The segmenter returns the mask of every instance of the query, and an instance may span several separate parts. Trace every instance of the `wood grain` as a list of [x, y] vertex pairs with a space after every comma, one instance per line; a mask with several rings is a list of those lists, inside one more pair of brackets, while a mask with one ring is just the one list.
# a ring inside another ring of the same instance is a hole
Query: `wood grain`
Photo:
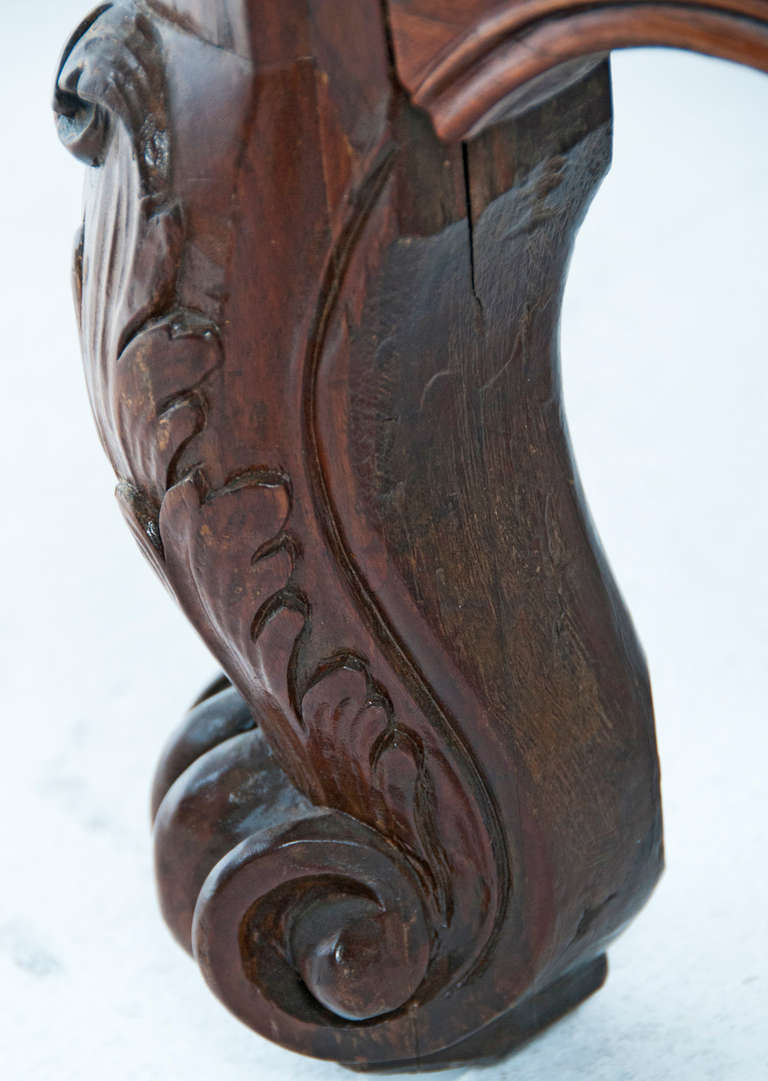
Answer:
[[163, 752], [152, 794], [157, 877], [163, 915], [218, 997], [244, 1022], [287, 1047], [363, 1070], [433, 1068], [502, 1056], [594, 991], [605, 977], [605, 947], [648, 898], [663, 865], [658, 766], [645, 660], [591, 523], [571, 453], [563, 411], [557, 340], [562, 291], [575, 233], [609, 164], [612, 136], [608, 49], [655, 40], [764, 64], [767, 26], [763, 0], [695, 4], [448, 0], [286, 0], [282, 5], [188, 0], [126, 0], [96, 9], [67, 44], [58, 74], [55, 104], [61, 141], [88, 166], [84, 221], [74, 252], [75, 293], [88, 388], [101, 441], [115, 469], [119, 504], [144, 553], [217, 658], [225, 674], [201, 694]]
[[768, 3], [764, 0], [596, 0], [506, 0], [389, 0], [390, 23], [398, 73], [414, 102], [428, 111], [441, 138], [453, 140], [469, 137], [506, 116], [516, 115], [578, 79], [612, 49], [660, 45], [696, 51], [768, 71]]

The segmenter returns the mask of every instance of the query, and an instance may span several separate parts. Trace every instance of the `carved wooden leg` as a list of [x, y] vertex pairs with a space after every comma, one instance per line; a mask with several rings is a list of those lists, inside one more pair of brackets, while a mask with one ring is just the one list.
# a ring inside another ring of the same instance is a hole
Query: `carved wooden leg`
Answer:
[[[74, 275], [88, 386], [103, 443], [118, 476], [118, 499], [141, 547], [227, 673], [197, 701], [163, 755], [153, 792], [158, 883], [164, 916], [217, 995], [249, 1026], [290, 1048], [361, 1069], [435, 1067], [503, 1055], [602, 984], [606, 943], [645, 903], [663, 864], [658, 774], [650, 691], [642, 653], [589, 520], [567, 440], [556, 351], [559, 308], [574, 233], [610, 160], [611, 122], [607, 48], [646, 39], [679, 43], [681, 1], [673, 4], [528, 4], [451, 4], [397, 0], [288, 0], [277, 6], [237, 0], [128, 0], [99, 8], [72, 36], [57, 76], [56, 107], [61, 139], [90, 166]], [[755, 0], [714, 1], [687, 15], [693, 46], [768, 65], [768, 32]]]
[[[382, 844], [351, 820], [334, 822], [326, 810], [319, 813], [292, 784], [277, 763], [242, 697], [232, 686], [207, 695], [193, 707], [166, 747], [157, 771], [152, 797], [158, 882], [164, 917], [180, 944], [191, 952], [194, 946], [207, 979], [229, 1006], [242, 1002], [242, 1019], [254, 1023], [251, 984], [261, 985], [265, 996], [283, 998], [298, 970], [306, 987], [335, 1014], [355, 1018], [377, 1007], [387, 1013], [396, 995], [409, 1000], [415, 979], [404, 969], [399, 942], [410, 913], [396, 909], [409, 894], [407, 882], [389, 880], [391, 852], [378, 879], [368, 846]], [[467, 1062], [482, 1062], [503, 1056], [567, 1011], [604, 983], [606, 967], [604, 954], [575, 968], [474, 1034], [447, 1049], [419, 1057], [372, 1063], [348, 1063], [358, 1070], [438, 1069]], [[305, 879], [307, 849], [306, 819], [316, 815], [313, 842], [345, 835], [344, 866], [359, 884], [369, 867], [373, 872], [368, 882], [379, 909], [397, 913], [397, 921], [383, 923], [364, 892], [355, 897], [325, 887], [339, 867], [328, 866], [328, 846], [310, 881]], [[295, 872], [284, 889], [274, 890], [259, 906], [256, 899], [265, 891], [264, 870], [275, 855], [276, 842], [297, 849], [288, 866]], [[359, 971], [347, 970], [340, 984], [338, 965], [327, 954], [350, 945], [357, 966], [362, 950], [368, 963]], [[237, 856], [236, 871], [242, 876], [248, 859], [255, 859], [255, 874], [246, 877], [245, 898], [237, 896], [242, 886], [227, 882], [232, 872], [232, 853], [241, 843], [246, 849]], [[249, 908], [250, 951], [245, 973], [242, 966], [243, 932], [237, 925], [243, 904]], [[221, 895], [226, 886], [235, 896], [234, 926]], [[379, 926], [369, 935], [367, 922], [371, 911]]]

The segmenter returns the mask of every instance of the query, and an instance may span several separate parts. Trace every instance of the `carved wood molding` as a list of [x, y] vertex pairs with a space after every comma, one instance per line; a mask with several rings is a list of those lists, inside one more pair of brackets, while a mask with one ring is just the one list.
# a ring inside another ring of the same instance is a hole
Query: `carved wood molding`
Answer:
[[[197, 701], [163, 755], [152, 791], [157, 870], [162, 910], [178, 942], [194, 953], [212, 989], [243, 1021], [287, 1047], [361, 1068], [440, 1066], [505, 1053], [601, 984], [606, 943], [645, 901], [662, 868], [661, 826], [652, 709], [643, 655], [588, 518], [563, 420], [556, 341], [560, 300], [572, 239], [611, 157], [610, 84], [604, 50], [617, 5], [509, 4], [294, 0], [273, 7], [237, 0], [127, 0], [101, 6], [74, 33], [59, 67], [55, 104], [60, 138], [89, 167], [83, 228], [76, 243], [75, 286], [87, 383], [101, 439], [118, 477], [118, 500], [140, 546], [227, 673]], [[555, 18], [577, 44], [518, 68], [519, 48]], [[762, 45], [761, 4], [742, 0], [710, 14], [749, 26], [757, 56]], [[445, 136], [479, 132], [505, 111], [510, 117], [466, 143], [443, 143], [393, 75], [394, 56], [400, 78]], [[535, 84], [536, 107], [510, 112], [510, 94], [555, 64], [555, 81]], [[624, 37], [641, 14], [646, 33], [658, 4], [622, 8]]]
[[450, 0], [388, 0], [398, 74], [415, 103], [428, 111], [439, 135], [446, 140], [472, 137], [489, 125], [519, 113], [582, 77], [612, 49], [660, 45], [696, 51], [768, 71], [768, 5], [765, 0], [589, 0]]

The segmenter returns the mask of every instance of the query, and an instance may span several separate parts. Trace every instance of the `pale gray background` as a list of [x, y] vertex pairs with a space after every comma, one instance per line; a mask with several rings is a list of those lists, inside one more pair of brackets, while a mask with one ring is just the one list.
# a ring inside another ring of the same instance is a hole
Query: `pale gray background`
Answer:
[[[568, 416], [591, 508], [647, 650], [654, 682], [664, 779], [669, 870], [648, 908], [610, 953], [611, 973], [605, 990], [501, 1068], [438, 1075], [476, 1081], [754, 1081], [768, 1077], [768, 876], [766, 872], [768, 619], [766, 436], [768, 304], [768, 79], [748, 71], [687, 55], [647, 51], [615, 56], [616, 163], [578, 240], [562, 328]], [[86, 11], [81, 0], [2, 0], [0, 230], [3, 333], [1, 684], [5, 755], [0, 788], [0, 1075], [9, 1081], [253, 1081], [342, 1081], [347, 1072], [284, 1053], [243, 1028], [210, 995], [189, 959], [173, 944], [158, 915], [152, 885], [146, 792], [159, 748], [213, 663], [136, 551], [111, 496], [113, 481], [97, 441], [86, 402], [69, 291], [70, 243], [79, 218], [82, 169], [58, 147], [48, 108], [55, 59], [66, 36]]]

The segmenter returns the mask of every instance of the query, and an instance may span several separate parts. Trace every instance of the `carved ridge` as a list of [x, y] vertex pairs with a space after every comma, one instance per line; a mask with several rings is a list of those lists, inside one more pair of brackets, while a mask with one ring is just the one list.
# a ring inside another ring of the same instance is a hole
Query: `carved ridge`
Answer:
[[[322, 725], [317, 715], [308, 720], [309, 703], [322, 684], [364, 684], [344, 697], [326, 723], [339, 724], [346, 713], [359, 722], [370, 740], [366, 786], [376, 795], [401, 850], [397, 858], [411, 869], [429, 901], [433, 920], [450, 923], [454, 909], [449, 862], [436, 824], [434, 786], [419, 733], [397, 720], [389, 693], [373, 676], [367, 659], [345, 651], [307, 668], [307, 644], [312, 631], [312, 602], [294, 582], [294, 573], [305, 557], [301, 541], [288, 530], [294, 504], [291, 481], [283, 469], [266, 466], [240, 468], [219, 486], [208, 481], [204, 453], [192, 455], [216, 408], [206, 386], [225, 362], [218, 324], [204, 313], [178, 306], [178, 284], [186, 241], [183, 208], [170, 197], [172, 164], [159, 43], [146, 16], [133, 6], [107, 5], [82, 25], [80, 42], [91, 30], [107, 42], [106, 73], [99, 65], [99, 54], [70, 46], [62, 64], [57, 106], [64, 123], [64, 142], [76, 153], [82, 151], [83, 135], [76, 144], [70, 136], [73, 118], [82, 114], [82, 131], [96, 127], [102, 145], [96, 153], [89, 133], [87, 161], [101, 167], [113, 116], [123, 123], [132, 142], [142, 195], [134, 248], [125, 259], [129, 269], [144, 256], [141, 246], [149, 240], [154, 276], [150, 299], [110, 337], [105, 323], [96, 332], [94, 407], [104, 426], [102, 436], [120, 478], [117, 495], [143, 549], [234, 678], [248, 684], [249, 647], [260, 649], [269, 628], [294, 616], [285, 646], [286, 709], [282, 720], [292, 731], [281, 732], [274, 718], [269, 735], [281, 749], [281, 759], [295, 767], [297, 757], [306, 759], [298, 780], [316, 803], [335, 800], [307, 762], [301, 741], [318, 738]], [[247, 511], [230, 512], [230, 502], [247, 498], [265, 506], [259, 522], [273, 522], [245, 555], [241, 589], [260, 591], [259, 579], [270, 583], [275, 561], [286, 555], [289, 566], [281, 585], [270, 584], [252, 612], [242, 653], [234, 666], [229, 642], [240, 634], [217, 606], [221, 583], [206, 583], [205, 537], [231, 529]], [[497, 902], [491, 931], [479, 945], [471, 941], [472, 972], [487, 953], [500, 926], [508, 896], [508, 876], [501, 829], [490, 792], [468, 750], [354, 573], [351, 579], [353, 595], [371, 609], [377, 638], [384, 627], [395, 648], [401, 674], [404, 661], [422, 701], [426, 699], [469, 774], [496, 860], [497, 880], [491, 885]], [[328, 323], [354, 246], [390, 174], [397, 147], [387, 144], [358, 191], [340, 238], [330, 253], [305, 366], [307, 418], [313, 417], [314, 381]], [[413, 761], [412, 810], [400, 813], [376, 780], [387, 757], [395, 752]], [[354, 563], [339, 544], [333, 509], [323, 489], [318, 499], [320, 521], [343, 572]], [[89, 88], [88, 109], [66, 116], [84, 82], [84, 70], [104, 96]], [[131, 50], [138, 39], [144, 44], [141, 64], [118, 57], [120, 40]], [[325, 482], [315, 454], [308, 454], [309, 467], [324, 488]], [[120, 78], [137, 78], [136, 98], [120, 87]], [[310, 445], [316, 438], [311, 421], [305, 429]], [[179, 781], [173, 791], [180, 800], [185, 787]], [[272, 642], [272, 663], [280, 653]]]
[[560, 68], [561, 77], [541, 84], [544, 98], [585, 73], [585, 64], [596, 63], [612, 49], [634, 46], [661, 45], [690, 49], [768, 70], [768, 20], [762, 0], [590, 0], [516, 0], [474, 20], [463, 33], [440, 49], [425, 72], [415, 73], [402, 64], [398, 65], [415, 103], [429, 111], [441, 138], [455, 140], [469, 138], [494, 121], [529, 107], [537, 99], [530, 98], [530, 89]]
[[[88, 384], [100, 434], [118, 476], [117, 497], [142, 550], [228, 674], [199, 697], [162, 757], [152, 794], [157, 879], [164, 919], [228, 1009], [260, 1033], [297, 1050], [359, 1068], [442, 1066], [511, 1048], [600, 985], [604, 943], [648, 896], [662, 854], [650, 695], [630, 625], [585, 524], [558, 412], [552, 323], [570, 237], [607, 159], [608, 66], [552, 104], [468, 147], [444, 147], [394, 83], [397, 48], [393, 14], [412, 0], [293, 1], [252, 27], [254, 0], [116, 0], [85, 20], [64, 53], [55, 97], [62, 140], [92, 167], [74, 274]], [[533, 69], [552, 60], [503, 35], [433, 85], [432, 116], [466, 133], [509, 107], [506, 77], [521, 78], [514, 47]], [[576, 564], [568, 595], [562, 591], [568, 543]], [[441, 557], [445, 529], [451, 530], [453, 567]], [[529, 14], [555, 0], [522, 0]], [[491, 76], [478, 86], [477, 56]]]
[[[462, 739], [459, 728], [428, 686], [415, 661], [377, 603], [353, 554], [344, 541], [343, 527], [330, 494], [330, 485], [322, 467], [317, 426], [317, 389], [319, 369], [331, 316], [341, 291], [354, 248], [376, 204], [383, 193], [395, 160], [395, 147], [384, 148], [358, 194], [358, 209], [342, 232], [330, 261], [309, 343], [305, 368], [305, 411], [303, 424], [308, 450], [306, 455], [313, 481], [311, 485], [317, 516], [323, 528], [328, 545], [356, 600], [358, 609], [366, 618], [379, 643], [430, 721], [444, 734], [448, 733], [472, 779], [472, 790], [476, 799], [484, 800], [483, 817], [496, 863], [496, 908], [490, 931], [477, 950], [473, 963], [454, 982], [459, 986], [481, 970], [503, 925], [511, 890], [511, 878], [499, 811], [470, 749]], [[438, 854], [438, 863], [444, 863], [431, 832], [428, 843]], [[445, 912], [453, 911], [450, 901], [445, 901]], [[398, 731], [393, 717], [392, 734]]]

